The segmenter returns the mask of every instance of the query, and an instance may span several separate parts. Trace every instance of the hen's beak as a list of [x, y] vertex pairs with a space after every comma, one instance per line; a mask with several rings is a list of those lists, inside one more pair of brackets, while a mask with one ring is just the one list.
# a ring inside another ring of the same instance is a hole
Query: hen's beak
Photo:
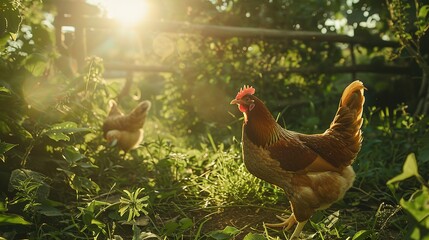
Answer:
[[229, 103], [232, 104], [240, 104], [241, 102], [241, 100], [235, 99], [234, 99]]
[[110, 147], [113, 147], [117, 144], [118, 140], [117, 139], [113, 139], [110, 144]]

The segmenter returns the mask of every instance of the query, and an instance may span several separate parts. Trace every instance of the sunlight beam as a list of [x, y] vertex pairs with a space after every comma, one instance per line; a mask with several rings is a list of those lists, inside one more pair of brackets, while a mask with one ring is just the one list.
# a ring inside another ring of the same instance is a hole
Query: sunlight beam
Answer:
[[107, 14], [107, 17], [112, 18], [116, 20], [122, 24], [126, 26], [132, 26], [137, 24], [143, 20], [146, 16], [148, 12], [148, 5], [146, 1], [142, 0], [105, 0], [100, 2], [101, 6], [104, 8]]

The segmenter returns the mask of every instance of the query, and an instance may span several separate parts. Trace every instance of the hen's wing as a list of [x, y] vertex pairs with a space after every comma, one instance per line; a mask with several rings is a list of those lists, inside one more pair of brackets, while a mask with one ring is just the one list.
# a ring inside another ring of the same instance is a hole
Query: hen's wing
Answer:
[[362, 116], [363, 106], [365, 99], [363, 94], [364, 86], [362, 82], [358, 81], [353, 81], [344, 91], [340, 101], [338, 110], [333, 121], [328, 129], [323, 134], [309, 135], [300, 134], [299, 137], [303, 143], [336, 167], [344, 167], [352, 164], [357, 155], [360, 150], [362, 141], [361, 127], [363, 122]]
[[280, 139], [275, 143], [265, 148], [270, 152], [270, 156], [280, 162], [280, 166], [285, 170], [290, 171], [306, 171], [310, 172], [333, 171], [339, 171], [353, 162], [360, 150], [362, 139], [360, 128], [362, 124], [362, 112], [364, 100], [363, 92], [364, 87], [361, 81], [355, 81], [348, 86], [344, 91], [340, 101], [338, 110], [333, 121], [328, 129], [322, 134], [309, 135], [283, 130]]
[[320, 154], [304, 144], [299, 138], [299, 134], [294, 132], [289, 132], [289, 136], [283, 137], [273, 144], [265, 148], [269, 151], [271, 158], [277, 160], [280, 164], [280, 166], [283, 170], [297, 172], [301, 171], [306, 172], [336, 171], [340, 170], [323, 158]]

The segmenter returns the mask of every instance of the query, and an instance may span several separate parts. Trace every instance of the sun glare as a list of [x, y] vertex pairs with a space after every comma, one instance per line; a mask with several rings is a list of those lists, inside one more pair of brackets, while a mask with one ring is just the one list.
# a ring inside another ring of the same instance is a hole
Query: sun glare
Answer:
[[106, 11], [108, 17], [115, 19], [125, 25], [134, 25], [138, 23], [144, 19], [146, 15], [148, 10], [148, 6], [146, 1], [142, 0], [105, 0], [100, 2]]

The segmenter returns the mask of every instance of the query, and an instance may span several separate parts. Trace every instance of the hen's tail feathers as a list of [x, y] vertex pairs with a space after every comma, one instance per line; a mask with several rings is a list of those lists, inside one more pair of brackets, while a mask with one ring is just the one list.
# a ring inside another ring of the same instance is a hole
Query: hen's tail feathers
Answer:
[[123, 115], [122, 111], [118, 108], [116, 101], [115, 102], [112, 98], [110, 101], [109, 99], [109, 104], [110, 110], [108, 114], [108, 116], [116, 116]]
[[360, 150], [362, 141], [362, 135], [361, 128], [363, 121], [362, 117], [364, 100], [365, 102], [364, 91], [365, 87], [361, 81], [354, 81], [345, 89], [340, 100], [339, 107], [334, 119], [326, 133], [342, 142], [345, 149], [341, 150], [348, 156], [342, 164], [348, 165], [352, 164], [357, 155]]
[[132, 110], [128, 116], [127, 115], [126, 121], [128, 125], [128, 129], [129, 128], [133, 130], [137, 130], [141, 128], [144, 124], [146, 119], [147, 114], [151, 106], [151, 102], [147, 100], [146, 100], [142, 102]]
[[143, 101], [128, 114], [124, 115], [117, 107], [116, 103], [111, 104], [111, 110], [108, 116], [105, 120], [103, 124], [104, 137], [108, 131], [113, 130], [127, 131], [132, 132], [137, 131], [142, 128], [145, 122], [147, 114], [151, 106], [150, 101]]

